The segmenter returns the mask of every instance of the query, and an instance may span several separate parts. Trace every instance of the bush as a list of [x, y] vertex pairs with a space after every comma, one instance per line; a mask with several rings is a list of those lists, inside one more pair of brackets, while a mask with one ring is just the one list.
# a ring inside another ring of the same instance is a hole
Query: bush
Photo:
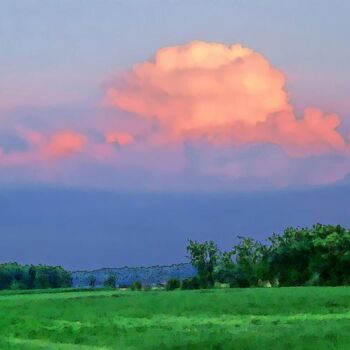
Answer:
[[174, 278], [170, 279], [166, 282], [166, 284], [165, 289], [169, 291], [172, 290], [174, 290], [180, 288], [180, 281], [178, 279]]
[[142, 285], [140, 281], [137, 281], [133, 282], [131, 286], [131, 290], [138, 291], [142, 290]]
[[200, 289], [200, 285], [198, 277], [193, 277], [185, 279], [181, 282], [181, 289], [186, 290]]

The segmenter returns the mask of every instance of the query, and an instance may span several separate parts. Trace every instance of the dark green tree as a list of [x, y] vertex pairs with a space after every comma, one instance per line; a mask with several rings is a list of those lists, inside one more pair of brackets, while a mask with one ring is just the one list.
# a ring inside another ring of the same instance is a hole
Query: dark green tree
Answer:
[[173, 278], [171, 279], [170, 279], [166, 282], [165, 289], [169, 291], [172, 290], [174, 290], [180, 288], [180, 281], [178, 279], [174, 278]]
[[266, 262], [268, 250], [266, 246], [259, 242], [251, 238], [239, 237], [240, 241], [238, 244], [233, 247], [232, 253], [235, 263], [234, 276], [237, 282], [237, 286], [242, 287], [257, 286], [260, 280], [265, 280], [267, 277], [267, 262]]
[[138, 291], [140, 291], [142, 288], [142, 283], [140, 281], [136, 281], [134, 282], [133, 282], [131, 286], [131, 290]]
[[187, 249], [191, 263], [197, 270], [198, 274], [199, 282], [202, 288], [212, 287], [214, 283], [214, 269], [218, 260], [219, 256], [219, 251], [216, 245], [213, 241], [206, 241], [202, 243], [193, 240], [189, 240], [188, 244]]
[[35, 288], [36, 273], [36, 269], [35, 266], [31, 265], [28, 270], [28, 286], [27, 284], [28, 289], [32, 289]]
[[187, 278], [181, 281], [181, 285], [180, 288], [184, 290], [190, 290], [199, 289], [200, 287], [200, 285], [199, 278], [196, 276], [194, 277]]
[[0, 264], [0, 289], [22, 289], [45, 288], [54, 288], [71, 287], [71, 274], [59, 266], [52, 266], [40, 265], [36, 266], [32, 265], [22, 265], [15, 263]]

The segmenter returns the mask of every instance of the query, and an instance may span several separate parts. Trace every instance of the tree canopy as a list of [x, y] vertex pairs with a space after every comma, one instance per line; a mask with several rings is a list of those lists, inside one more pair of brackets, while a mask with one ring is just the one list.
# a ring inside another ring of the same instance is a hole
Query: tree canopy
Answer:
[[35, 289], [56, 288], [71, 287], [71, 277], [69, 272], [58, 266], [36, 265], [38, 266], [30, 265], [21, 265], [17, 263], [5, 263], [0, 265], [0, 289]]
[[187, 249], [192, 264], [197, 268], [200, 286], [210, 286], [216, 281], [223, 283], [228, 283], [232, 286], [241, 287], [258, 286], [264, 284], [287, 286], [316, 285], [345, 285], [350, 284], [350, 231], [339, 225], [327, 225], [317, 224], [310, 228], [289, 227], [281, 234], [272, 234], [265, 244], [248, 237], [239, 237], [239, 242], [228, 251], [221, 252], [212, 241], [201, 243], [190, 240]]

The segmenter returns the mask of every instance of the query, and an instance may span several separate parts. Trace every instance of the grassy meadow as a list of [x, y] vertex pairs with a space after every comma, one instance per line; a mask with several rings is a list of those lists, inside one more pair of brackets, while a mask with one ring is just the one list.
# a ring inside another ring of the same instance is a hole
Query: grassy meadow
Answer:
[[63, 290], [56, 292], [49, 291], [17, 294], [13, 292], [0, 292], [0, 348], [29, 350], [36, 349], [80, 349], [84, 350], [103, 349], [266, 349], [350, 349], [350, 287], [299, 287], [299, 288], [221, 289], [186, 291], [146, 291], [140, 292], [111, 290], [93, 291], [75, 291]]

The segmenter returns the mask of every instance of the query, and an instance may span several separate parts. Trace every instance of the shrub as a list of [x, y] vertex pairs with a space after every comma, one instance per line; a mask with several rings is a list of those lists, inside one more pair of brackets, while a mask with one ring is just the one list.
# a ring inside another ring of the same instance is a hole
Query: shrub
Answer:
[[187, 289], [191, 290], [194, 289], [198, 289], [200, 288], [200, 284], [198, 278], [199, 277], [189, 277], [191, 278], [184, 279], [181, 283], [181, 289], [185, 290]]
[[134, 282], [133, 282], [131, 286], [131, 290], [135, 290], [140, 291], [142, 289], [142, 285], [140, 281], [136, 281]]
[[165, 289], [169, 291], [172, 290], [174, 290], [180, 288], [180, 281], [178, 279], [174, 278], [170, 279], [166, 282], [166, 284]]

